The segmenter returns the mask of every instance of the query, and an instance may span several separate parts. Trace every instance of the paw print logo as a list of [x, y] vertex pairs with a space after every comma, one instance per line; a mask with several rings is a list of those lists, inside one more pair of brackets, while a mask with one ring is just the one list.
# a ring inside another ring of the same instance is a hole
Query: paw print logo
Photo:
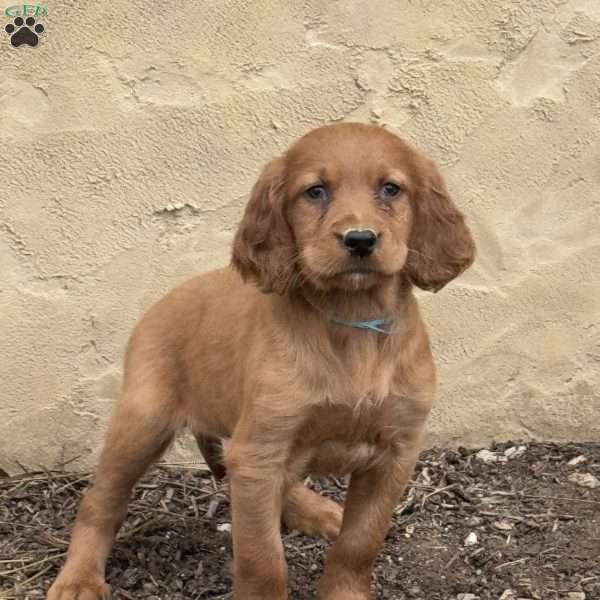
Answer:
[[10, 42], [14, 47], [18, 47], [24, 44], [34, 47], [39, 43], [39, 35], [43, 33], [45, 29], [41, 23], [36, 23], [35, 18], [30, 16], [25, 20], [19, 16], [14, 19], [13, 23], [6, 24], [5, 30], [10, 36]]

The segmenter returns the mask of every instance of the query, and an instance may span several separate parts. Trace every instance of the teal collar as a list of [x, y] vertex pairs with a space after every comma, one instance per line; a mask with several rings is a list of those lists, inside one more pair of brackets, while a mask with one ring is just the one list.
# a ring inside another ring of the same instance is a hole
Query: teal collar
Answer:
[[355, 321], [353, 320], [344, 320], [328, 314], [319, 307], [313, 304], [311, 300], [307, 298], [309, 304], [319, 312], [326, 318], [332, 322], [338, 325], [350, 327], [363, 330], [368, 330], [387, 335], [392, 335], [394, 322], [392, 318], [381, 318]]
[[384, 319], [384, 318], [361, 321], [349, 321], [343, 320], [333, 317], [329, 317], [330, 320], [336, 324], [360, 329], [373, 331], [387, 335], [391, 335], [393, 322], [391, 319]]

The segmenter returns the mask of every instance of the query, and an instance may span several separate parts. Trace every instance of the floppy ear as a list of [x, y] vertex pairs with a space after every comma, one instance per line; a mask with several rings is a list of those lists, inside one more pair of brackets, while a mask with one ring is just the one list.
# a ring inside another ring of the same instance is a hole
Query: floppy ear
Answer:
[[475, 246], [470, 232], [465, 223], [463, 215], [457, 208], [447, 192], [443, 179], [433, 163], [423, 158], [421, 174], [422, 179], [412, 204], [413, 212], [413, 221], [409, 244], [409, 253], [407, 259], [407, 269], [410, 280], [421, 289], [437, 292], [471, 265], [475, 257]]
[[239, 226], [233, 242], [232, 265], [241, 275], [244, 281], [253, 281], [266, 293], [274, 292], [282, 295], [288, 290], [294, 273], [295, 244], [292, 232], [285, 215], [284, 201], [285, 167], [283, 158], [279, 157], [268, 163], [253, 187], [243, 218]]

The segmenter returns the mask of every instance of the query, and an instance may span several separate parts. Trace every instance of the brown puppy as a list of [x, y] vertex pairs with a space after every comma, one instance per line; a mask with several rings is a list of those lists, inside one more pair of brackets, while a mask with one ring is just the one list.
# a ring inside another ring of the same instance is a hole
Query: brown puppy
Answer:
[[[138, 323], [128, 345], [122, 394], [112, 418], [94, 484], [82, 502], [74, 528], [67, 562], [48, 594], [49, 600], [94, 600], [109, 597], [103, 574], [112, 541], [125, 515], [131, 488], [149, 465], [161, 455], [179, 429], [189, 425], [215, 474], [230, 477], [234, 551], [234, 599], [239, 600], [282, 600], [286, 598], [286, 566], [280, 534], [281, 516], [289, 526], [335, 539], [319, 587], [319, 598], [330, 600], [368, 600], [372, 566], [415, 463], [425, 421], [433, 401], [435, 377], [428, 339], [412, 290], [413, 285], [436, 292], [473, 263], [474, 244], [462, 216], [452, 202], [434, 165], [389, 131], [370, 125], [338, 124], [313, 130], [267, 166], [255, 185], [234, 242], [232, 266], [185, 282], [152, 307]], [[342, 508], [301, 485], [306, 474], [352, 474], [342, 520]], [[229, 440], [221, 463], [219, 438]]]

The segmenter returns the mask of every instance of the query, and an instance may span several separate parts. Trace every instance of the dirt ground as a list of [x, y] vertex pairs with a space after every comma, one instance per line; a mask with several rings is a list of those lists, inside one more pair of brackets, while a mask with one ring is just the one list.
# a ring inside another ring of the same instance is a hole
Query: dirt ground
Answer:
[[[410, 600], [600, 600], [600, 444], [500, 443], [487, 451], [435, 449], [423, 453], [415, 474], [413, 484], [397, 511], [384, 548], [377, 562], [373, 583], [377, 599]], [[137, 486], [128, 518], [109, 561], [107, 575], [115, 599], [229, 599], [231, 586], [229, 567], [231, 554], [230, 509], [224, 490], [216, 486], [209, 474], [199, 469], [159, 466]], [[56, 471], [0, 478], [0, 600], [41, 598], [64, 559], [67, 537], [78, 501], [88, 482], [88, 476]], [[291, 600], [314, 599], [315, 582], [322, 569], [328, 543], [288, 531], [283, 534], [289, 570]], [[347, 481], [330, 479], [312, 483], [316, 489], [339, 500], [344, 496]]]

